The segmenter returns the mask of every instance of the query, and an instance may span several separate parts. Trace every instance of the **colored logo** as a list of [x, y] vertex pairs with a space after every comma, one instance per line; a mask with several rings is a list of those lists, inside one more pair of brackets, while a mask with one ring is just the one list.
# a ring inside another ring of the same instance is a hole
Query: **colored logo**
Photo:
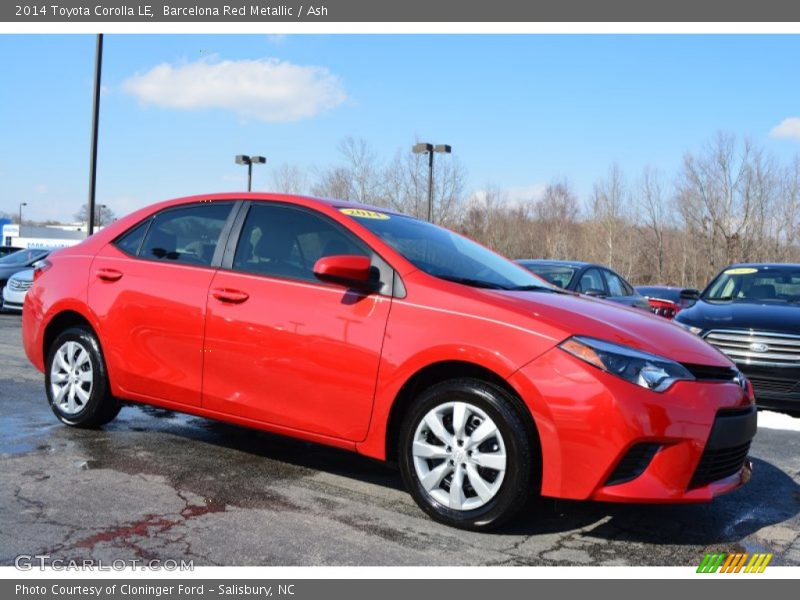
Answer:
[[706, 553], [702, 561], [697, 569], [697, 573], [763, 573], [773, 556], [773, 553], [737, 553], [733, 554], [723, 553]]
[[764, 353], [769, 350], [769, 346], [764, 343], [757, 342], [749, 344], [749, 349], [754, 352], [760, 353]]
[[386, 214], [364, 209], [345, 208], [341, 208], [340, 212], [347, 215], [359, 218], [383, 220], [387, 220], [391, 218]]

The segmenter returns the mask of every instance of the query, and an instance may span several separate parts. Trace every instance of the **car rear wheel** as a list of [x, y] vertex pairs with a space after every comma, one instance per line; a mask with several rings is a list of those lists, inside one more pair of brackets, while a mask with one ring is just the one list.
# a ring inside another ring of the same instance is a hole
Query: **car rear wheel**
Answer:
[[90, 329], [83, 327], [75, 327], [66, 330], [57, 337], [49, 349], [46, 365], [46, 391], [51, 408], [60, 421], [71, 426], [90, 428], [102, 426], [115, 418], [121, 407], [120, 402], [111, 395], [105, 364], [100, 347], [95, 335]]
[[441, 383], [423, 392], [412, 405], [401, 430], [399, 454], [401, 473], [412, 496], [422, 509], [437, 521], [463, 529], [482, 530], [494, 528], [510, 518], [530, 500], [534, 469], [538, 460], [523, 422], [515, 407], [514, 399], [502, 388], [474, 379], [460, 379]]

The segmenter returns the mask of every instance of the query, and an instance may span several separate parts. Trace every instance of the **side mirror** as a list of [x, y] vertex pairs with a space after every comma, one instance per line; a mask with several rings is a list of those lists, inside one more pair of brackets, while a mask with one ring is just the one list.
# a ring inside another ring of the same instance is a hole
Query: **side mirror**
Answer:
[[365, 288], [374, 287], [377, 282], [372, 274], [371, 262], [368, 257], [356, 255], [334, 255], [320, 258], [315, 264], [313, 271], [315, 276], [320, 280], [343, 285], [348, 287]]
[[698, 300], [700, 296], [700, 292], [696, 289], [682, 289], [680, 293], [680, 299], [687, 300]]
[[591, 288], [584, 291], [583, 294], [591, 297], [602, 298], [606, 297], [605, 291], [595, 288]]

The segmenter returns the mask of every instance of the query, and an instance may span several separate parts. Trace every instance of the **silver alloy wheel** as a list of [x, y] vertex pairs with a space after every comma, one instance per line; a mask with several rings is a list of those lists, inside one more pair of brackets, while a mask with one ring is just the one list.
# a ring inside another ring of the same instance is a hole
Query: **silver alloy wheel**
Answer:
[[64, 415], [75, 415], [84, 409], [91, 396], [93, 384], [93, 367], [90, 354], [80, 343], [73, 341], [67, 341], [59, 347], [54, 356], [50, 371], [50, 383], [53, 402]]
[[467, 511], [482, 507], [496, 495], [502, 485], [507, 463], [506, 450], [502, 435], [493, 420], [480, 408], [465, 402], [448, 402], [435, 407], [427, 413], [417, 426], [412, 447], [413, 462], [417, 476], [425, 491], [437, 502], [454, 510]]

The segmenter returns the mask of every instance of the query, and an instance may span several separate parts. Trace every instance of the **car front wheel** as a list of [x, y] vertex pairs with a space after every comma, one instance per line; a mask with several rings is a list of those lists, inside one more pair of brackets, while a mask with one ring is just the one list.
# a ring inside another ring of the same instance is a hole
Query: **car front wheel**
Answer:
[[110, 393], [105, 363], [96, 337], [90, 329], [81, 326], [64, 330], [51, 345], [48, 353], [46, 365], [46, 391], [51, 408], [60, 421], [71, 426], [89, 428], [98, 427], [114, 420], [122, 405]]
[[418, 505], [435, 520], [464, 529], [483, 530], [495, 527], [513, 516], [530, 498], [535, 466], [537, 460], [526, 428], [515, 407], [514, 399], [500, 387], [479, 380], [461, 379], [441, 383], [422, 393], [412, 405], [401, 431], [399, 455], [401, 472], [407, 487]]

